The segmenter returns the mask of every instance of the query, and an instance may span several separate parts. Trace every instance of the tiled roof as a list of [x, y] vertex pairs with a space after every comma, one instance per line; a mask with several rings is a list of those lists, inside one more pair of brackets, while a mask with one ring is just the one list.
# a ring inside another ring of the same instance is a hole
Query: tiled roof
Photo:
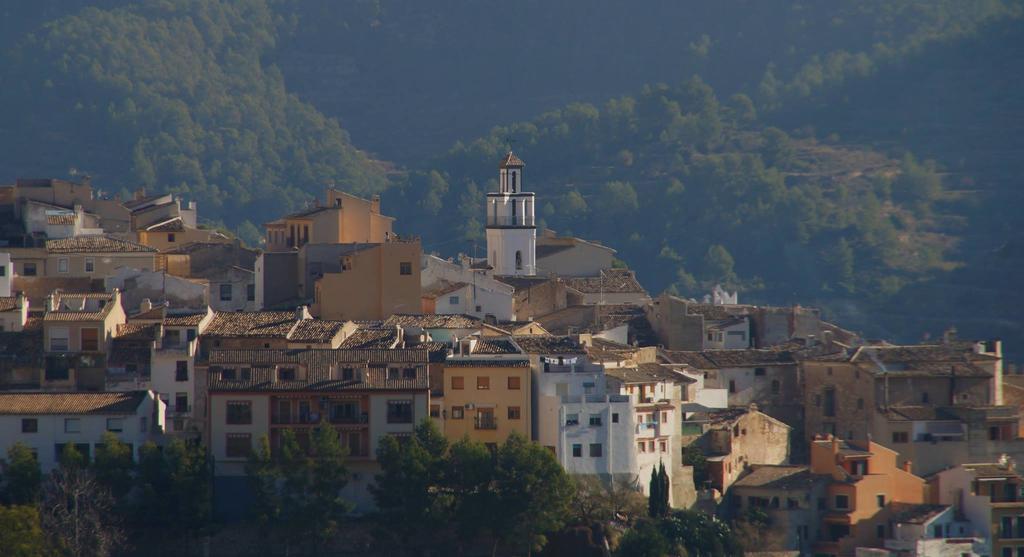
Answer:
[[948, 505], [918, 504], [895, 502], [889, 504], [889, 509], [892, 513], [889, 520], [894, 523], [913, 524], [924, 524], [946, 510], [950, 508]]
[[395, 326], [386, 328], [362, 328], [358, 329], [351, 335], [343, 341], [339, 348], [344, 349], [360, 349], [383, 348], [390, 348], [394, 346], [398, 340], [398, 330]]
[[315, 319], [305, 319], [297, 322], [287, 337], [289, 341], [299, 342], [322, 343], [328, 343], [338, 335], [344, 326], [344, 322], [340, 321], [335, 321]]
[[445, 315], [441, 314], [395, 314], [383, 322], [388, 326], [415, 327], [426, 329], [470, 329], [480, 327], [483, 321], [473, 316], [458, 314]]
[[69, 393], [0, 393], [0, 414], [7, 415], [60, 414], [133, 414], [147, 395], [146, 391], [135, 391], [131, 392], [115, 392], [89, 393], [85, 392]]
[[749, 306], [735, 306], [719, 305], [703, 303], [689, 302], [686, 306], [687, 313], [691, 315], [701, 315], [707, 320], [713, 320], [718, 321], [723, 320], [727, 320], [735, 316], [746, 315], [749, 309]]
[[663, 353], [668, 360], [674, 363], [685, 364], [697, 369], [705, 370], [718, 369], [718, 365], [704, 354], [704, 352], [690, 351], [664, 350]]
[[513, 337], [514, 341], [528, 354], [546, 355], [551, 354], [585, 354], [586, 350], [575, 338], [567, 335], [518, 335]]
[[735, 489], [744, 487], [780, 490], [796, 490], [813, 486], [817, 482], [827, 481], [827, 476], [812, 474], [808, 466], [774, 465], [753, 465], [750, 472], [732, 484]]
[[158, 251], [148, 246], [125, 240], [103, 235], [96, 235], [92, 236], [80, 236], [46, 241], [46, 250], [52, 254], [95, 253], [154, 253]]
[[909, 405], [893, 405], [888, 407], [885, 411], [887, 419], [892, 420], [926, 421], [945, 420], [953, 420], [957, 419], [955, 415], [950, 414], [937, 407], [929, 405], [925, 406]]
[[168, 194], [156, 194], [158, 195], [143, 196], [138, 199], [133, 199], [122, 202], [122, 205], [129, 210], [133, 210], [137, 207], [151, 203], [158, 199], [166, 196]]
[[954, 343], [949, 345], [891, 345], [863, 346], [856, 350], [850, 358], [850, 362], [869, 362], [886, 364], [895, 363], [950, 361], [962, 362], [966, 359], [975, 360], [986, 360], [993, 359], [993, 357], [973, 352], [972, 345], [965, 343]]
[[489, 355], [510, 354], [521, 354], [520, 350], [510, 339], [502, 338], [485, 338], [478, 339], [473, 349], [473, 354]]
[[169, 313], [164, 319], [164, 323], [165, 327], [193, 327], [198, 326], [208, 313], [204, 312], [195, 312], [193, 313]]
[[156, 340], [159, 332], [160, 324], [132, 323], [125, 323], [117, 325], [116, 338], [130, 340], [145, 340], [149, 341]]
[[437, 298], [457, 291], [468, 286], [468, 283], [462, 282], [439, 281], [427, 289], [423, 290], [422, 297], [431, 298]]
[[597, 294], [602, 292], [610, 294], [615, 293], [631, 293], [646, 294], [645, 290], [636, 279], [633, 271], [626, 269], [612, 269], [604, 271], [599, 277], [568, 277], [563, 279], [567, 286], [580, 292]]
[[517, 291], [527, 290], [533, 287], [549, 282], [558, 280], [558, 279], [547, 277], [510, 276], [506, 275], [494, 276], [493, 278], [503, 283], [513, 287]]
[[286, 338], [296, 321], [295, 312], [269, 311], [251, 311], [249, 312], [217, 312], [213, 320], [204, 332], [204, 336], [217, 337], [267, 337]]
[[964, 468], [973, 472], [977, 478], [1012, 478], [1021, 477], [1019, 473], [1014, 466], [1008, 463], [1004, 464], [997, 462], [992, 463], [977, 463], [963, 464]]
[[[871, 452], [862, 447], [845, 440], [838, 440], [839, 445], [838, 449], [839, 455], [850, 456], [867, 456], [871, 455]], [[830, 439], [817, 439], [813, 441], [815, 444], [831, 446], [832, 440]]]
[[430, 363], [436, 363], [446, 361], [449, 350], [449, 346], [444, 343], [431, 341], [419, 344], [414, 348], [428, 350], [430, 357]]
[[130, 316], [129, 318], [135, 320], [158, 320], [162, 321], [165, 317], [166, 305], [162, 304], [159, 304], [146, 311], [143, 311]]
[[0, 297], [0, 312], [13, 311], [19, 309], [18, 302], [18, 296], [11, 296], [9, 297]]
[[61, 213], [59, 214], [47, 214], [46, 216], [48, 225], [73, 225], [75, 222], [75, 213]]
[[670, 381], [682, 383], [694, 383], [696, 380], [685, 375], [668, 367], [653, 363], [638, 364], [635, 368], [608, 368], [604, 371], [606, 375], [620, 380], [626, 383], [649, 383], [665, 381]]
[[734, 407], [726, 409], [716, 410], [707, 412], [707, 418], [710, 424], [715, 427], [725, 427], [730, 426], [740, 418], [748, 414], [749, 410], [744, 407]]
[[175, 217], [164, 221], [153, 224], [146, 228], [146, 232], [173, 232], [184, 231], [185, 227], [180, 217]]
[[523, 161], [511, 151], [509, 151], [500, 163], [499, 168], [518, 167], [524, 167], [525, 165]]
[[87, 311], [47, 311], [43, 319], [46, 322], [67, 322], [90, 321], [99, 321], [105, 319], [109, 310], [109, 305], [100, 310], [91, 312]]
[[762, 365], [791, 365], [796, 363], [792, 352], [784, 350], [764, 349], [743, 349], [739, 350], [706, 350], [702, 352], [703, 356], [710, 360], [719, 368], [732, 367], [740, 367]]
[[[295, 350], [213, 350], [210, 356], [209, 390], [216, 391], [281, 390], [299, 391], [366, 390], [414, 389], [419, 390], [429, 388], [425, 367], [429, 359], [428, 351], [423, 349], [365, 350], [299, 349]], [[274, 372], [274, 365], [301, 365], [305, 370], [305, 379], [294, 381], [277, 381]], [[403, 373], [397, 378], [387, 379], [387, 364], [423, 365], [424, 369], [418, 370], [415, 378], [406, 378]], [[340, 378], [343, 368], [367, 369], [366, 380], [362, 381], [358, 378], [346, 381]], [[221, 368], [235, 368], [239, 380], [222, 380], [220, 373]], [[241, 377], [240, 368], [250, 369], [248, 379]]]
[[530, 363], [528, 359], [494, 359], [472, 358], [448, 358], [445, 363], [445, 367], [530, 367]]

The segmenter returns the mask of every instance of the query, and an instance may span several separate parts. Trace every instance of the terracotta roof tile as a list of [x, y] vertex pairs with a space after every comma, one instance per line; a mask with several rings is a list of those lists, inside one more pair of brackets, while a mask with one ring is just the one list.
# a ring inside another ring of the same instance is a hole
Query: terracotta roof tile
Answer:
[[134, 242], [104, 235], [96, 235], [94, 236], [80, 236], [46, 241], [46, 248], [49, 253], [56, 254], [89, 253], [156, 253], [156, 249]]
[[133, 414], [148, 394], [144, 391], [132, 391], [134, 392], [70, 393], [0, 393], [0, 414], [9, 415], [58, 414]]
[[605, 375], [616, 378], [625, 383], [649, 383], [665, 381], [672, 381], [682, 383], [693, 383], [697, 381], [669, 367], [653, 363], [644, 363], [632, 368], [609, 368], [605, 369]]
[[152, 341], [157, 339], [159, 332], [160, 324], [130, 323], [124, 323], [117, 326], [115, 338], [128, 340], [147, 341]]
[[75, 221], [75, 213], [62, 213], [58, 214], [46, 214], [47, 224], [52, 225], [74, 225]]
[[204, 336], [217, 337], [263, 337], [286, 338], [296, 321], [294, 312], [269, 311], [217, 312], [213, 320], [204, 332]]
[[0, 312], [13, 311], [19, 309], [18, 302], [18, 296], [12, 296], [10, 297], [0, 297]]
[[327, 343], [332, 341], [341, 331], [344, 326], [344, 322], [340, 321], [335, 321], [315, 319], [305, 319], [297, 322], [292, 330], [287, 335], [288, 340], [296, 342]]
[[448, 358], [445, 363], [446, 367], [511, 367], [515, 368], [520, 367], [530, 367], [530, 363], [528, 359], [509, 359], [505, 360], [501, 359], [467, 358]]
[[567, 286], [582, 293], [589, 293], [598, 294], [602, 292], [609, 294], [618, 293], [629, 293], [648, 294], [636, 279], [633, 271], [626, 269], [611, 269], [604, 271], [599, 277], [568, 277], [564, 279]]
[[205, 312], [192, 312], [188, 313], [172, 313], [165, 315], [164, 322], [165, 327], [193, 327], [198, 326], [208, 313]]
[[185, 227], [180, 217], [175, 217], [149, 226], [144, 229], [148, 232], [173, 232], [184, 231]]
[[520, 168], [525, 166], [525, 163], [517, 156], [511, 151], [509, 151], [500, 163], [499, 168], [519, 167]]
[[490, 355], [517, 354], [521, 353], [518, 347], [510, 339], [504, 338], [480, 338], [476, 343], [473, 349], [473, 354]]
[[351, 335], [343, 341], [339, 348], [344, 349], [393, 348], [399, 340], [398, 328], [394, 327], [388, 328], [362, 328], [358, 329]]
[[[211, 391], [327, 391], [350, 390], [425, 390], [429, 388], [426, 366], [429, 360], [428, 351], [423, 349], [367, 350], [300, 349], [292, 350], [259, 350], [214, 350], [210, 356], [210, 371], [208, 375], [208, 386]], [[292, 381], [279, 381], [275, 376], [275, 366], [301, 366], [305, 372], [304, 379]], [[346, 367], [365, 371], [365, 379], [357, 373], [352, 380], [341, 379], [341, 372]], [[221, 373], [223, 369], [235, 369], [235, 379], [225, 379]], [[418, 368], [414, 377], [405, 377], [404, 369], [414, 366]], [[400, 369], [396, 377], [388, 377], [389, 363]], [[248, 377], [242, 375], [242, 368], [248, 368]]]
[[457, 282], [441, 281], [422, 291], [422, 297], [431, 298], [435, 298], [450, 294], [468, 286], [468, 283], [462, 282]]
[[555, 335], [517, 335], [512, 338], [527, 354], [547, 355], [560, 354], [585, 354], [586, 350], [574, 337], [566, 335], [559, 336]]
[[470, 329], [482, 326], [482, 320], [472, 316], [460, 314], [422, 314], [395, 314], [383, 322], [387, 326], [416, 327], [427, 329]]
[[819, 482], [828, 482], [828, 476], [812, 474], [807, 466], [773, 465], [753, 465], [751, 471], [733, 484], [733, 488], [741, 488], [745, 487], [784, 490], [788, 491], [808, 488]]

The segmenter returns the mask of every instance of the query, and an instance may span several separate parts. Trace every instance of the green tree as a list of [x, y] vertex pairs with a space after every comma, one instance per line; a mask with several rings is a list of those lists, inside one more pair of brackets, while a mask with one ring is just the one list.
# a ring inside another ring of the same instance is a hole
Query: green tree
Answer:
[[657, 522], [653, 520], [641, 520], [635, 527], [625, 532], [619, 542], [618, 548], [615, 553], [616, 557], [664, 557], [672, 553], [673, 546], [661, 531]]
[[59, 457], [59, 467], [66, 469], [83, 469], [88, 464], [87, 457], [81, 453], [73, 443], [67, 443], [64, 446]]
[[246, 475], [255, 499], [252, 511], [260, 537], [266, 542], [272, 535], [280, 523], [283, 503], [279, 488], [280, 473], [274, 461], [268, 437], [260, 437], [257, 447], [249, 456], [245, 467]]
[[0, 555], [7, 557], [44, 557], [50, 555], [40, 521], [39, 511], [35, 506], [27, 505], [16, 505], [12, 506], [0, 506]]
[[130, 447], [124, 443], [113, 433], [108, 431], [101, 436], [101, 443], [97, 445], [93, 465], [94, 474], [99, 484], [109, 490], [117, 501], [132, 488], [134, 465]]
[[629, 182], [621, 181], [614, 181], [606, 183], [602, 186], [598, 200], [598, 207], [604, 212], [609, 215], [619, 215], [628, 214], [639, 209], [639, 204], [637, 194], [633, 187]]
[[38, 460], [27, 445], [17, 442], [8, 448], [6, 460], [3, 469], [3, 500], [7, 503], [13, 505], [30, 505], [37, 501], [40, 494], [42, 476]]
[[493, 529], [496, 521], [495, 515], [504, 512], [499, 507], [499, 495], [493, 487], [495, 472], [495, 456], [482, 444], [466, 437], [450, 445], [445, 474], [445, 489], [451, 493], [454, 519], [461, 543], [478, 536], [480, 531]]
[[340, 521], [352, 510], [352, 505], [342, 497], [341, 492], [348, 482], [349, 472], [346, 462], [348, 451], [341, 445], [339, 434], [328, 422], [323, 421], [312, 431], [308, 486], [307, 508], [300, 514], [307, 516], [308, 527], [315, 543], [314, 549], [318, 551], [338, 534]]
[[719, 244], [714, 244], [709, 247], [704, 259], [704, 264], [706, 275], [711, 282], [717, 283], [727, 286], [735, 284], [737, 278], [734, 269], [734, 261], [732, 256], [726, 248]]
[[794, 151], [790, 137], [783, 131], [774, 127], [768, 127], [761, 134], [762, 143], [761, 150], [761, 154], [766, 165], [781, 168], [787, 168], [792, 161], [794, 156]]
[[551, 452], [514, 432], [497, 450], [494, 474], [494, 488], [498, 494], [498, 503], [495, 510], [498, 521], [492, 532], [497, 541], [505, 545], [515, 545], [528, 552], [542, 548], [546, 541], [545, 534], [558, 530], [566, 522], [572, 493], [572, 484], [562, 467]]
[[661, 500], [661, 496], [660, 492], [661, 488], [661, 482], [658, 473], [657, 468], [652, 468], [649, 484], [648, 507], [648, 515], [654, 519], [663, 515], [660, 505]]
[[698, 511], [676, 510], [661, 521], [661, 530], [670, 543], [683, 547], [688, 555], [696, 555], [712, 557], [741, 557], [744, 551], [738, 539], [725, 523], [713, 516]]
[[426, 419], [416, 426], [413, 436], [403, 442], [391, 436], [384, 436], [378, 444], [377, 455], [381, 470], [370, 489], [376, 501], [383, 535], [411, 554], [420, 554], [437, 545], [439, 538], [445, 534], [452, 518], [453, 503], [450, 491], [443, 488], [446, 478], [448, 442], [431, 419]]
[[691, 444], [683, 449], [683, 457], [682, 461], [684, 465], [693, 467], [693, 480], [696, 487], [701, 488], [709, 481], [708, 464], [705, 456], [699, 447], [695, 444]]

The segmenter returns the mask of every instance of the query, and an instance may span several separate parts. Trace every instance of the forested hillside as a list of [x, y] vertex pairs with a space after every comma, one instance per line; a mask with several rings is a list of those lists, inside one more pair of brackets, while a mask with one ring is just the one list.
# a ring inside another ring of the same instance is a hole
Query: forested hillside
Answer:
[[67, 176], [72, 168], [112, 193], [143, 186], [199, 200], [202, 215], [256, 243], [259, 223], [305, 204], [329, 182], [356, 193], [383, 192], [385, 210], [399, 217], [399, 230], [423, 235], [426, 248], [446, 254], [472, 250], [482, 239], [482, 196], [510, 139], [527, 162], [527, 184], [540, 195], [540, 219], [556, 230], [596, 239], [615, 247], [649, 289], [701, 295], [714, 281], [738, 287], [747, 301], [814, 304], [868, 334], [911, 340], [957, 322], [966, 335], [999, 335], [1024, 344], [1016, 309], [1024, 305], [1011, 282], [1024, 263], [1019, 214], [1023, 124], [1021, 1], [1017, 0], [713, 2], [570, 2], [462, 0], [440, 4], [407, 0], [251, 0], [194, 2], [186, 0], [43, 0], [0, 7], [0, 102], [0, 176]]

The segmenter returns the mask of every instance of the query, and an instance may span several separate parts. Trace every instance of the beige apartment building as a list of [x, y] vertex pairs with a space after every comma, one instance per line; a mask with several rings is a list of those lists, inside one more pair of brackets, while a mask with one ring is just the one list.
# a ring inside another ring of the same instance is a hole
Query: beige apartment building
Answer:
[[264, 224], [266, 232], [266, 251], [282, 251], [298, 248], [311, 243], [380, 243], [388, 241], [393, 235], [392, 227], [395, 218], [380, 214], [380, 199], [377, 195], [368, 200], [329, 187], [326, 192], [326, 205], [313, 207]]
[[383, 320], [394, 314], [419, 312], [421, 305], [420, 261], [421, 249], [419, 240], [403, 240], [393, 239], [385, 243], [356, 245], [341, 255], [337, 271], [324, 271], [319, 277], [306, 275], [313, 284], [313, 303], [312, 312], [320, 318], [334, 320]]

